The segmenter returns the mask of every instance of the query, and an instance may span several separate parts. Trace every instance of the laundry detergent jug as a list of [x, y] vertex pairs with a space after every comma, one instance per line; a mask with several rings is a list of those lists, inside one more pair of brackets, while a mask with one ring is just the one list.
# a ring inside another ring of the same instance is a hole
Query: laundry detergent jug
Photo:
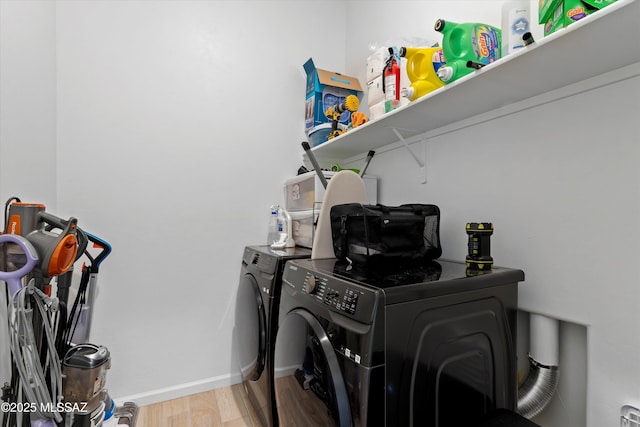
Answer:
[[[447, 64], [438, 70], [437, 75], [446, 83], [450, 83], [474, 71], [478, 64], [486, 65], [495, 61], [501, 57], [501, 30], [490, 25], [479, 23], [464, 23], [460, 24], [440, 19], [435, 22], [434, 30], [443, 33], [442, 50]], [[468, 66], [469, 61], [477, 65], [473, 68]]]
[[434, 90], [444, 86], [444, 82], [438, 77], [437, 72], [444, 64], [445, 60], [441, 47], [400, 47], [400, 56], [407, 59], [406, 69], [408, 77], [411, 82], [410, 88], [403, 90], [403, 96], [412, 101]]

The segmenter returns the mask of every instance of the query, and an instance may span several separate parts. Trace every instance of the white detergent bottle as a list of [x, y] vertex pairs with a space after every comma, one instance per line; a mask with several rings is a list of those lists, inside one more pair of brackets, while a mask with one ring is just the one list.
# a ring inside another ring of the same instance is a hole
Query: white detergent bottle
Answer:
[[279, 207], [277, 213], [277, 217], [278, 231], [279, 237], [277, 241], [271, 244], [271, 248], [278, 249], [288, 248], [295, 247], [295, 242], [293, 238], [292, 229], [292, 220], [290, 215], [286, 209]]
[[530, 2], [527, 0], [508, 0], [504, 2], [502, 9], [502, 58], [525, 46], [522, 37], [525, 33], [530, 31]]
[[268, 224], [268, 229], [267, 244], [270, 245], [279, 240], [279, 236], [280, 234], [278, 228], [278, 218], [277, 218], [279, 207], [278, 205], [274, 205], [270, 207], [270, 212]]

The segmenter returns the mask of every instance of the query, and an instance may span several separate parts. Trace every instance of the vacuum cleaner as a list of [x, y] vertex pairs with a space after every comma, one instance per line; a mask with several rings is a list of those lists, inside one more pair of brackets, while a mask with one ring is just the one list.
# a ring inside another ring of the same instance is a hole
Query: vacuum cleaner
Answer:
[[[89, 343], [89, 339], [99, 266], [111, 252], [111, 247], [106, 241], [79, 228], [75, 218], [63, 219], [49, 213], [43, 204], [21, 202], [18, 198], [11, 198], [5, 206], [5, 234], [0, 234], [0, 279], [8, 283], [6, 288], [12, 360], [12, 381], [3, 386], [1, 399], [11, 407], [27, 409], [23, 411], [9, 411], [2, 414], [2, 427], [30, 426], [35, 427], [97, 427], [108, 424], [136, 426], [138, 407], [130, 401], [118, 408], [108, 394], [106, 387], [106, 374], [111, 366], [111, 356], [107, 347]], [[83, 265], [81, 282], [71, 310], [67, 310], [74, 265], [83, 255], [89, 259], [89, 265]], [[94, 257], [87, 248], [89, 243], [101, 251]], [[53, 297], [51, 283], [55, 279], [58, 293]]]

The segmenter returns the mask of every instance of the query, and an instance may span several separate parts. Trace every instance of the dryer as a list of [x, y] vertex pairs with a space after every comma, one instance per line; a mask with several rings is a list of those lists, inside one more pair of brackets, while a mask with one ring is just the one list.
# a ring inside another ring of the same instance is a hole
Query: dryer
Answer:
[[516, 353], [516, 319], [518, 284], [525, 276], [521, 270], [496, 267], [487, 272], [468, 272], [464, 263], [441, 260], [417, 267], [382, 270], [356, 268], [336, 259], [292, 260], [285, 267], [274, 356], [276, 409], [282, 426], [408, 426], [443, 427], [478, 424], [500, 409], [515, 411], [517, 403]]
[[274, 425], [272, 370], [273, 341], [272, 335], [277, 327], [279, 302], [282, 279], [282, 272], [286, 261], [293, 259], [310, 258], [311, 250], [304, 248], [296, 248], [272, 249], [266, 246], [248, 246], [244, 248], [240, 278], [237, 292], [232, 356], [235, 372], [242, 380], [243, 388], [257, 415], [265, 427]]

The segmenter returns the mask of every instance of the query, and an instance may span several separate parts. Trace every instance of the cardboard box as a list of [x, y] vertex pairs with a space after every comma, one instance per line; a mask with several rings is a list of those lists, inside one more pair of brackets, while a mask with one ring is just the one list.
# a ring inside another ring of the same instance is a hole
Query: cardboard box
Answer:
[[[307, 74], [306, 91], [305, 116], [305, 130], [308, 135], [315, 127], [325, 123], [330, 123], [330, 119], [327, 118], [325, 114], [327, 109], [332, 106], [342, 103], [350, 95], [354, 95], [361, 99], [362, 97], [362, 89], [357, 78], [316, 68], [311, 58], [304, 64], [304, 68]], [[340, 123], [346, 126], [350, 120], [350, 112], [345, 111], [340, 118]]]
[[564, 28], [563, 19], [564, 0], [539, 0], [538, 15], [538, 22], [544, 26], [544, 36], [551, 34], [560, 28]]
[[615, 2], [617, 0], [539, 0], [539, 23], [544, 25], [544, 36], [548, 35], [577, 21]]
[[564, 0], [564, 25], [565, 27], [589, 15], [598, 11], [615, 2], [617, 0]]

